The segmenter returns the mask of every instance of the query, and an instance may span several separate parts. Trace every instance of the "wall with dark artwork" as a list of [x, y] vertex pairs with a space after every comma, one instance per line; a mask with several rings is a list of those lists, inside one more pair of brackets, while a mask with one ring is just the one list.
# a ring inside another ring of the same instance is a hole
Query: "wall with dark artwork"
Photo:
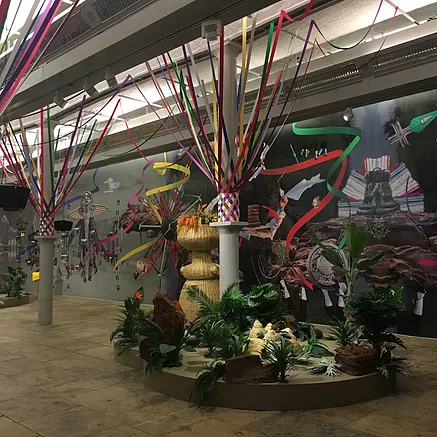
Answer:
[[[352, 127], [360, 130], [360, 140], [345, 160], [332, 174], [328, 182], [333, 183], [339, 176], [342, 167], [345, 172], [339, 185], [344, 198], [334, 197], [323, 207], [323, 200], [328, 193], [327, 176], [337, 159], [328, 159], [336, 150], [345, 151], [354, 139], [353, 135], [326, 132], [321, 135], [296, 135], [291, 124], [286, 124], [269, 151], [264, 164], [267, 171], [277, 170], [275, 175], [260, 175], [244, 187], [240, 196], [242, 219], [249, 221], [251, 227], [241, 234], [240, 268], [244, 275], [243, 288], [255, 283], [273, 282], [285, 293], [288, 305], [301, 320], [324, 323], [341, 314], [343, 305], [342, 288], [323, 277], [323, 266], [316, 272], [308, 272], [307, 261], [314, 247], [314, 238], [338, 244], [347, 223], [351, 220], [371, 233], [369, 252], [379, 249], [392, 249], [394, 255], [384, 258], [369, 274], [369, 280], [379, 284], [403, 283], [406, 311], [398, 328], [402, 333], [437, 337], [437, 127], [436, 123], [437, 91], [433, 91], [353, 109], [347, 122], [340, 113], [297, 123], [298, 128]], [[126, 212], [128, 199], [141, 189], [149, 189], [165, 185], [174, 174], [159, 175], [150, 167], [142, 173], [146, 162], [143, 158], [85, 172], [71, 194], [72, 199], [94, 188], [93, 203], [107, 207], [95, 219], [98, 240], [109, 237], [116, 215]], [[121, 300], [143, 285], [146, 302], [151, 302], [163, 281], [156, 272], [160, 266], [134, 280], [137, 262], [145, 253], [139, 252], [119, 267], [119, 288], [111, 264], [102, 255], [97, 258], [97, 271], [86, 284], [77, 268], [79, 240], [77, 236], [71, 241], [69, 265], [73, 267], [69, 280], [60, 257], [56, 269], [56, 293], [96, 298]], [[212, 186], [193, 164], [190, 179], [180, 194], [186, 205], [197, 195], [207, 204], [215, 195]], [[7, 255], [7, 241], [15, 238], [14, 225], [19, 215], [6, 212], [0, 223], [0, 236], [3, 249], [1, 268], [13, 262]], [[142, 232], [128, 232], [120, 241], [121, 256], [150, 240], [157, 232], [146, 229]], [[163, 267], [169, 273], [164, 288], [177, 290], [181, 283], [172, 266]], [[60, 211], [57, 218], [62, 219], [81, 204], [78, 198], [71, 206]], [[28, 220], [28, 232], [32, 223], [36, 224], [31, 208], [22, 213]], [[302, 278], [310, 282], [315, 278], [320, 281], [312, 290], [302, 285]], [[298, 226], [302, 218], [315, 210], [316, 215], [302, 226]], [[181, 159], [176, 151], [166, 155], [169, 162]], [[286, 254], [287, 238], [297, 226], [297, 231], [289, 242], [290, 252]], [[358, 289], [366, 286], [366, 281], [358, 281]], [[161, 156], [148, 157], [160, 162], [165, 158]], [[296, 170], [298, 163], [307, 167]], [[58, 255], [62, 249], [58, 241]]]

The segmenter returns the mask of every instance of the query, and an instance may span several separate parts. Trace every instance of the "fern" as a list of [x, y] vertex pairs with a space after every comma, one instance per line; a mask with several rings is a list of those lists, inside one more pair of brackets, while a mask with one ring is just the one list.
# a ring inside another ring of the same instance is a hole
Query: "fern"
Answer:
[[309, 373], [327, 376], [330, 377], [339, 377], [341, 370], [341, 364], [336, 363], [325, 358], [322, 358], [320, 361], [306, 368]]
[[186, 288], [188, 298], [198, 304], [198, 314], [200, 317], [209, 316], [214, 316], [219, 314], [220, 308], [220, 303], [215, 301], [208, 296], [201, 290], [196, 286], [190, 286]]
[[200, 401], [199, 403], [201, 406], [205, 404], [212, 394], [214, 390], [217, 380], [221, 377], [224, 372], [224, 362], [216, 362], [208, 365], [203, 365], [200, 371], [194, 384], [194, 386], [190, 396], [190, 400], [195, 391], [200, 395]]
[[330, 331], [330, 336], [335, 340], [338, 345], [343, 346], [349, 346], [355, 344], [358, 338], [360, 333], [357, 325], [352, 322], [348, 319], [340, 320], [336, 319], [334, 324]]

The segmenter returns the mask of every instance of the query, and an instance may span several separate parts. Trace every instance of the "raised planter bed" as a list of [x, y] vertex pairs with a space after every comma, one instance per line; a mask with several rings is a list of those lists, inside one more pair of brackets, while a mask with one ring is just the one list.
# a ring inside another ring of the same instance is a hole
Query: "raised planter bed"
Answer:
[[118, 348], [114, 345], [113, 351], [114, 361], [127, 367], [140, 371], [143, 369], [143, 361], [140, 355], [138, 347], [128, 350], [124, 351], [120, 356]]
[[7, 308], [19, 306], [27, 304], [30, 302], [30, 296], [28, 295], [24, 295], [20, 297], [7, 297], [4, 295], [0, 295], [0, 308]]

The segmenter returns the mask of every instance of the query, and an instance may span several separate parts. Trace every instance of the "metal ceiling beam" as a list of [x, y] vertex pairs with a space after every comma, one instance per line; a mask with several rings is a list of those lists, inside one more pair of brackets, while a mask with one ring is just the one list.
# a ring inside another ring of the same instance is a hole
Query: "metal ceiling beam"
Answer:
[[115, 75], [196, 38], [200, 36], [200, 23], [212, 17], [221, 19], [223, 24], [227, 24], [274, 3], [276, 0], [178, 0], [177, 6], [169, 9], [169, 0], [155, 0], [151, 4], [149, 0], [146, 7], [91, 38], [84, 43], [36, 69], [29, 77], [6, 111], [4, 117], [9, 121], [53, 102], [53, 95], [57, 91], [62, 95], [70, 95], [80, 91], [86, 78], [91, 84], [103, 81], [108, 67]]

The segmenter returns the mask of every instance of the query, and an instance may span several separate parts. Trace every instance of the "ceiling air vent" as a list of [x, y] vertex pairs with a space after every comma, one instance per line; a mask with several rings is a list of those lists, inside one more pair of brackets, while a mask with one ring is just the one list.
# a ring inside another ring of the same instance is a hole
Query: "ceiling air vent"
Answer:
[[425, 41], [406, 47], [393, 50], [387, 53], [384, 53], [377, 56], [372, 66], [374, 72], [377, 73], [384, 72], [388, 70], [392, 71], [397, 68], [401, 68], [412, 63], [424, 62], [436, 57], [437, 55], [437, 38], [432, 38]]
[[141, 0], [96, 0], [93, 2], [93, 6], [102, 23], [103, 22], [113, 17], [117, 14], [134, 5]]

